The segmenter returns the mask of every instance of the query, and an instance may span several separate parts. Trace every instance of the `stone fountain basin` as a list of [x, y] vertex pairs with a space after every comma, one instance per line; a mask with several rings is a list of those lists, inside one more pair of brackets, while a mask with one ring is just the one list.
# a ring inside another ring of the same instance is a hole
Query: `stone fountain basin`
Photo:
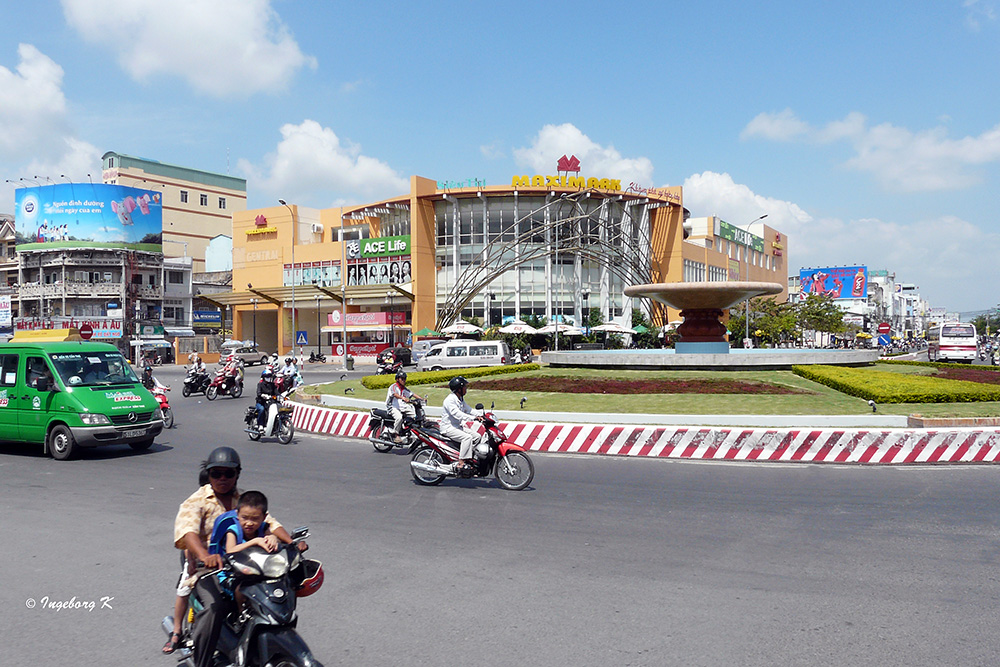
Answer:
[[628, 286], [623, 290], [626, 295], [633, 298], [642, 297], [650, 298], [679, 310], [699, 310], [712, 309], [725, 310], [746, 299], [756, 296], [779, 294], [784, 289], [781, 284], [769, 282], [732, 281], [730, 282], [692, 282], [647, 284]]

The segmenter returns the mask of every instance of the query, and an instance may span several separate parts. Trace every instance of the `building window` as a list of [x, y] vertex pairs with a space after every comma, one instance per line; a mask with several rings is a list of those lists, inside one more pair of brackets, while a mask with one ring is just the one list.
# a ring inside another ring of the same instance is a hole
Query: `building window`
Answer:
[[188, 191], [184, 190], [180, 190], [180, 199], [181, 203], [187, 203], [188, 201]]
[[207, 206], [208, 204], [208, 195], [206, 194], [201, 194], [200, 197], [200, 205], [203, 206]]
[[168, 271], [168, 282], [171, 284], [184, 284], [184, 276], [183, 272], [175, 271]]
[[108, 167], [110, 168], [114, 168], [115, 164], [114, 157], [110, 157], [108, 163]]
[[226, 209], [226, 199], [223, 197], [219, 197], [219, 209]]

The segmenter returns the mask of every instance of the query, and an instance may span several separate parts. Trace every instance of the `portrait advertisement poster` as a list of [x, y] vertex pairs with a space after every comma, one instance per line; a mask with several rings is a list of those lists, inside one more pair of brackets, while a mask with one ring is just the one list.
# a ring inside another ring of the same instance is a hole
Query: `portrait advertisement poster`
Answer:
[[867, 291], [868, 270], [866, 266], [850, 266], [848, 267], [827, 267], [815, 269], [800, 269], [800, 294], [806, 296], [811, 294], [824, 296], [828, 296], [834, 299], [851, 299], [866, 298]]
[[124, 247], [152, 252], [162, 252], [162, 194], [158, 192], [118, 185], [98, 183], [67, 183], [15, 189], [15, 219], [16, 243], [30, 248], [39, 245], [59, 247]]

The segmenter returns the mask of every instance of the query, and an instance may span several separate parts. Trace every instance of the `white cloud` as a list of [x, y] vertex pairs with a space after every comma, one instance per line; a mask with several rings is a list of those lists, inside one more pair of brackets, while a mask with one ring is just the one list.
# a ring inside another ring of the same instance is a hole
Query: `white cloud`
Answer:
[[348, 203], [362, 203], [373, 199], [400, 195], [409, 191], [409, 180], [378, 159], [361, 154], [359, 146], [343, 143], [333, 131], [308, 118], [299, 125], [287, 124], [280, 129], [282, 137], [274, 153], [265, 157], [263, 167], [258, 167], [246, 160], [239, 160], [238, 167], [252, 181], [254, 187], [290, 201], [295, 200], [305, 205], [319, 207], [328, 205], [317, 200], [328, 196], [337, 205]]
[[504, 150], [495, 143], [487, 145], [480, 145], [480, 152], [486, 160], [495, 160], [505, 156]]
[[976, 167], [1000, 161], [1000, 124], [977, 136], [951, 140], [944, 126], [916, 132], [885, 123], [870, 128], [863, 114], [853, 112], [841, 120], [832, 122], [821, 128], [816, 128], [800, 120], [789, 109], [777, 114], [760, 114], [748, 123], [740, 135], [742, 139], [761, 138], [779, 141], [799, 139], [816, 143], [828, 143], [845, 140], [851, 143], [856, 155], [845, 162], [845, 167], [873, 174], [886, 190], [904, 192], [954, 190], [968, 188], [981, 182], [982, 178]]
[[995, 22], [997, 16], [993, 2], [986, 0], [964, 0], [963, 5], [966, 11], [965, 22], [967, 27], [974, 32], [979, 32], [984, 21]]
[[[0, 121], [0, 167], [5, 179], [37, 178], [43, 184], [50, 178], [54, 183], [62, 173], [72, 180], [80, 180], [100, 168], [100, 151], [94, 146], [75, 137], [68, 117], [66, 101], [62, 88], [64, 71], [58, 64], [31, 44], [19, 44], [18, 49], [19, 63], [14, 71], [0, 65]], [[5, 185], [0, 192], [0, 211], [13, 211], [13, 192]]]
[[652, 182], [653, 164], [647, 157], [625, 158], [612, 146], [604, 147], [593, 141], [572, 124], [567, 123], [560, 125], [546, 125], [537, 134], [530, 147], [515, 149], [513, 154], [518, 166], [530, 168], [537, 174], [555, 174], [557, 161], [564, 155], [575, 155], [581, 162], [581, 175], [619, 179], [624, 182], [648, 183]]
[[196, 90], [211, 96], [237, 96], [283, 89], [297, 70], [304, 66], [316, 67], [315, 58], [304, 55], [287, 27], [272, 8], [269, 0], [169, 0], [61, 0], [67, 22], [86, 39], [115, 53], [121, 66], [136, 80], [145, 81], [158, 74], [172, 75], [185, 80]]
[[910, 221], [889, 221], [867, 218], [846, 221], [835, 218], [817, 218], [793, 203], [757, 194], [745, 185], [735, 183], [728, 174], [706, 172], [690, 176], [684, 183], [684, 205], [697, 217], [715, 215], [737, 226], [743, 226], [766, 212], [767, 225], [787, 235], [788, 270], [793, 276], [800, 268], [840, 265], [866, 265], [873, 269], [885, 269], [895, 273], [898, 281], [915, 283], [921, 287], [921, 293], [933, 306], [965, 311], [992, 306], [995, 302], [991, 284], [983, 277], [995, 275], [995, 258], [1000, 255], [1000, 234], [985, 231], [971, 222], [950, 216]]

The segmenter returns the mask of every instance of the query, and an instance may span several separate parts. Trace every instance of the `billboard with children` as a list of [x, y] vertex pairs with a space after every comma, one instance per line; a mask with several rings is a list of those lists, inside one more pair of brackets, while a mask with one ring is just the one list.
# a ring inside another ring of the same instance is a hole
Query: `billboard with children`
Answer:
[[67, 183], [15, 189], [15, 227], [17, 244], [42, 244], [60, 247], [126, 247], [153, 252], [162, 252], [162, 193], [124, 186], [99, 183]]
[[811, 294], [828, 296], [834, 299], [858, 299], [867, 297], [868, 268], [864, 266], [848, 266], [844, 267], [833, 267], [800, 269], [800, 291], [803, 298]]

